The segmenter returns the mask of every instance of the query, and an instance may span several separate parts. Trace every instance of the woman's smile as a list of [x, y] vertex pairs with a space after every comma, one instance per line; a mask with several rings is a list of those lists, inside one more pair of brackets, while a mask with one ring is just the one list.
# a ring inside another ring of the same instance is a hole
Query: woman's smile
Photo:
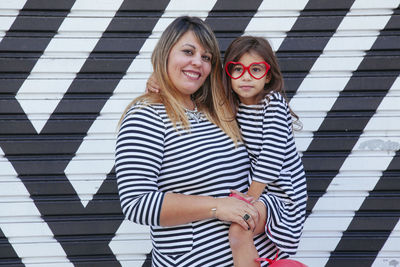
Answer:
[[184, 75], [185, 75], [190, 79], [197, 80], [201, 77], [201, 73], [199, 72], [187, 70], [184, 70], [182, 71]]

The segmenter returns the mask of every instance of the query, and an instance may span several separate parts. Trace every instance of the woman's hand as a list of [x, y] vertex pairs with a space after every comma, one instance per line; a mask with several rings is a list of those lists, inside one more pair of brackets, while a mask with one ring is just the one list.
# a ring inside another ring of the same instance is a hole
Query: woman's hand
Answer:
[[159, 93], [160, 88], [159, 85], [156, 80], [153, 73], [151, 75], [147, 81], [146, 86], [146, 92]]
[[258, 223], [259, 217], [258, 212], [254, 206], [236, 198], [232, 197], [227, 197], [223, 198], [217, 198], [216, 211], [215, 215], [219, 220], [226, 221], [234, 222], [240, 225], [246, 230], [250, 230], [254, 231], [257, 221]]

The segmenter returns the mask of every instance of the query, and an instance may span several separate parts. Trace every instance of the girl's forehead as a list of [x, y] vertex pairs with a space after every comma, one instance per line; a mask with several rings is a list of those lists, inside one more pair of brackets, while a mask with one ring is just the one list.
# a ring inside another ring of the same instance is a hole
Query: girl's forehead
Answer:
[[242, 55], [239, 59], [240, 62], [243, 63], [250, 62], [248, 63], [264, 61], [264, 58], [263, 58], [257, 53], [250, 51]]

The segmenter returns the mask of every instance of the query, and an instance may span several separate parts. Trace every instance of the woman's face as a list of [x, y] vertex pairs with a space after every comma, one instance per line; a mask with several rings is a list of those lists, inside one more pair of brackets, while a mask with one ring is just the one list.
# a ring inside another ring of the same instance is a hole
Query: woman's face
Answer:
[[184, 34], [172, 48], [168, 57], [167, 71], [171, 81], [184, 98], [190, 97], [190, 95], [196, 92], [203, 84], [210, 73], [211, 69], [211, 53], [204, 48], [198, 41], [192, 31], [189, 31]]

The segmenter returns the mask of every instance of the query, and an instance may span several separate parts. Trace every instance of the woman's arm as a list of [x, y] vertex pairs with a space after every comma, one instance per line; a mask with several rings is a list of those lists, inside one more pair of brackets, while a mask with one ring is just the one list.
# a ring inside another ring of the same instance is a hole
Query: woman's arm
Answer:
[[117, 140], [116, 153], [116, 168], [118, 187], [122, 209], [127, 218], [132, 221], [141, 224], [159, 226], [172, 226], [215, 217], [221, 220], [236, 222], [246, 229], [250, 226], [253, 230], [255, 225], [252, 219], [245, 222], [242, 218], [246, 213], [257, 219], [257, 211], [250, 205], [239, 200], [226, 197], [215, 199], [209, 196], [190, 195], [162, 192], [158, 190], [158, 176], [161, 169], [163, 157], [165, 126], [158, 114], [149, 106], [143, 106], [129, 113], [122, 123]]
[[[213, 218], [218, 218], [219, 220], [226, 221], [235, 222], [241, 225], [246, 231], [250, 226], [250, 229], [254, 229], [256, 220], [258, 222], [258, 214], [256, 209], [251, 205], [235, 198], [226, 197], [222, 198], [214, 198], [209, 196], [187, 195], [171, 193], [167, 193], [164, 199], [160, 218], [161, 226], [171, 226], [189, 223], [195, 221]], [[244, 214], [249, 214], [251, 218], [247, 222], [243, 220]], [[214, 207], [216, 211], [212, 211]]]
[[127, 219], [139, 224], [158, 226], [160, 225], [160, 213], [165, 193], [158, 191], [157, 178], [160, 171], [163, 157], [164, 138], [165, 128], [164, 124], [157, 112], [151, 107], [143, 105], [137, 105], [131, 109], [125, 117], [119, 130], [116, 145], [116, 155], [115, 164], [118, 189], [122, 210]]

